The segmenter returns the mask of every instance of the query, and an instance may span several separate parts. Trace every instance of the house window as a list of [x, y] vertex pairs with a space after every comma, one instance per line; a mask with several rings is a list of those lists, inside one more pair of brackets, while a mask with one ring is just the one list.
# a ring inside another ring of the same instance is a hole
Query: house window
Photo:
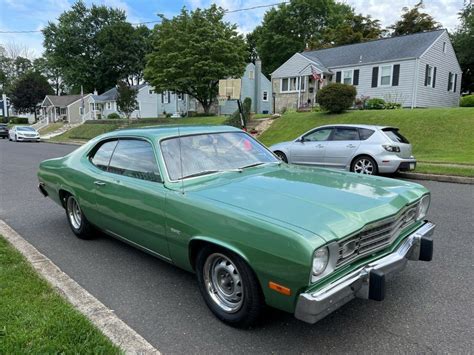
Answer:
[[450, 72], [448, 78], [448, 91], [452, 91], [452, 93], [455, 89], [455, 74]]
[[182, 93], [178, 93], [176, 94], [179, 101], [182, 101], [184, 98], [184, 94]]
[[60, 115], [66, 115], [66, 108], [60, 108]]
[[166, 91], [161, 94], [162, 96], [162, 103], [167, 104], [170, 102], [170, 95], [168, 91]]
[[426, 86], [432, 86], [433, 72], [433, 67], [428, 65], [426, 68], [427, 71], [426, 76]]
[[149, 89], [148, 91], [149, 95], [153, 95], [154, 94], [154, 90], [153, 89]]
[[249, 79], [254, 79], [254, 72], [255, 71], [251, 70], [249, 72]]
[[353, 83], [353, 70], [345, 70], [347, 71], [343, 71], [343, 83], [348, 85], [352, 85]]
[[[281, 87], [281, 92], [295, 92], [299, 90], [299, 78], [297, 77], [290, 77], [288, 78], [282, 78], [281, 80], [281, 84], [280, 89]], [[304, 91], [306, 83], [304, 78], [301, 78], [301, 90]]]
[[111, 110], [112, 107], [111, 102], [107, 102], [107, 106], [106, 104], [108, 110]]
[[83, 115], [84, 113], [84, 109], [81, 105], [81, 107], [79, 107], [79, 111], [80, 115]]
[[382, 66], [380, 72], [380, 86], [389, 86], [391, 85], [392, 67], [393, 66]]
[[446, 42], [443, 42], [443, 53], [446, 53]]
[[263, 91], [262, 94], [262, 101], [266, 101], [264, 102], [268, 101], [268, 93], [267, 91]]

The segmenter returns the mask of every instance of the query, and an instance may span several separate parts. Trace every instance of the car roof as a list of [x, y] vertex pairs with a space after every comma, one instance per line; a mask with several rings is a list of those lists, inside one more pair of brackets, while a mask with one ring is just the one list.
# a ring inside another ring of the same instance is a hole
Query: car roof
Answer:
[[325, 125], [317, 127], [317, 128], [328, 127], [354, 127], [359, 128], [376, 129], [393, 128], [395, 127], [389, 126], [372, 125], [360, 124], [327, 124], [329, 125]]
[[146, 137], [152, 139], [157, 139], [159, 140], [170, 137], [189, 135], [210, 133], [229, 132], [235, 131], [238, 132], [242, 130], [231, 126], [219, 125], [161, 125], [159, 126], [152, 126], [136, 128], [127, 128], [118, 130], [102, 135], [101, 137], [135, 136]]

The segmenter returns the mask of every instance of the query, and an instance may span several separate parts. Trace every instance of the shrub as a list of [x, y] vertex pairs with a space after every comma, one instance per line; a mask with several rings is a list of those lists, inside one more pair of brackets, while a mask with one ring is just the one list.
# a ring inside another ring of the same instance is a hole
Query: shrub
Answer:
[[340, 83], [334, 83], [326, 86], [321, 89], [318, 93], [318, 100], [320, 105], [323, 109], [332, 113], [340, 113], [348, 109], [352, 106], [355, 99], [357, 93], [355, 87], [353, 86]]
[[386, 103], [384, 99], [378, 98], [373, 98], [366, 101], [366, 108], [370, 110], [380, 110], [385, 108]]
[[28, 118], [26, 117], [11, 117], [10, 119], [10, 123], [15, 124], [28, 124]]
[[107, 119], [119, 119], [121, 118], [119, 114], [114, 112], [112, 113], [110, 113], [107, 117]]
[[461, 98], [460, 102], [460, 106], [463, 107], [474, 107], [474, 94], [470, 95], [468, 95]]
[[384, 106], [385, 109], [399, 109], [401, 108], [401, 104], [400, 103], [392, 102], [386, 102]]

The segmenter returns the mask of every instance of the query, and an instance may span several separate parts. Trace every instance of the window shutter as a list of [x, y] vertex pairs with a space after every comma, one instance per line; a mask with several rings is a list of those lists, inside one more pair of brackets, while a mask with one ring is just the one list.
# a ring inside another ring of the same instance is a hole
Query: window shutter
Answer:
[[454, 74], [454, 87], [453, 92], [456, 92], [457, 80], [457, 74]]
[[161, 96], [161, 103], [164, 103], [164, 94], [162, 91]]
[[434, 67], [433, 71], [432, 86], [434, 88], [435, 88], [436, 80], [437, 67]]
[[373, 67], [372, 72], [372, 82], [371, 87], [377, 87], [378, 81], [378, 67]]
[[171, 102], [170, 99], [170, 93], [168, 90], [167, 95], [168, 99], [167, 102], [170, 103]]
[[428, 75], [429, 65], [427, 64], [425, 68], [425, 79], [424, 86], [427, 86], [428, 84]]
[[451, 77], [452, 73], [450, 72], [449, 71], [448, 78], [448, 82], [447, 91], [450, 91], [451, 89], [451, 84], [450, 86], [451, 82]]
[[336, 83], [340, 83], [341, 81], [341, 71], [337, 71], [336, 74]]
[[399, 80], [400, 66], [399, 64], [395, 64], [393, 67], [393, 73], [392, 82], [392, 86], [398, 86], [399, 84]]
[[355, 71], [354, 69], [353, 85], [355, 86], [359, 85], [359, 71], [357, 68]]

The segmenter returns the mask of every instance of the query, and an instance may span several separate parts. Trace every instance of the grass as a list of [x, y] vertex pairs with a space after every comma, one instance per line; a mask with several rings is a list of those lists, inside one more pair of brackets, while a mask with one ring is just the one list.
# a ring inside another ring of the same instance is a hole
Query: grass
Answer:
[[110, 342], [92, 323], [69, 304], [41, 278], [36, 273], [23, 257], [0, 235], [0, 354], [73, 353], [120, 353], [119, 349]]
[[53, 132], [59, 129], [64, 126], [64, 123], [60, 122], [55, 122], [57, 123], [52, 123], [44, 127], [39, 130], [40, 135], [45, 135]]
[[226, 118], [222, 116], [209, 116], [207, 117], [172, 118], [162, 118], [158, 119], [154, 118], [145, 118], [138, 121], [133, 121], [129, 122], [125, 120], [112, 120], [102, 124], [85, 123], [68, 131], [61, 135], [51, 138], [52, 141], [66, 142], [67, 141], [82, 141], [91, 139], [101, 134], [109, 132], [120, 128], [133, 127], [141, 127], [153, 125], [168, 124], [183, 124], [187, 125], [194, 124], [222, 124], [225, 122]]
[[416, 168], [416, 172], [422, 173], [426, 173], [442, 175], [451, 175], [469, 177], [474, 177], [474, 165], [469, 165], [463, 166], [459, 165], [455, 166], [451, 166], [436, 164], [422, 163], [418, 163]]
[[[265, 145], [271, 145], [275, 143], [294, 139], [301, 134], [312, 128], [327, 124], [343, 123], [352, 124], [366, 124], [396, 126], [400, 129], [401, 133], [407, 137], [412, 144], [415, 157], [422, 162], [432, 162], [470, 164], [474, 164], [474, 108], [441, 108], [437, 109], [370, 110], [358, 111], [352, 111], [338, 115], [333, 115], [319, 112], [297, 113], [289, 113], [276, 120], [270, 128], [259, 138]], [[437, 171], [441, 171], [442, 167], [437, 165]], [[426, 168], [431, 169], [427, 164]]]

